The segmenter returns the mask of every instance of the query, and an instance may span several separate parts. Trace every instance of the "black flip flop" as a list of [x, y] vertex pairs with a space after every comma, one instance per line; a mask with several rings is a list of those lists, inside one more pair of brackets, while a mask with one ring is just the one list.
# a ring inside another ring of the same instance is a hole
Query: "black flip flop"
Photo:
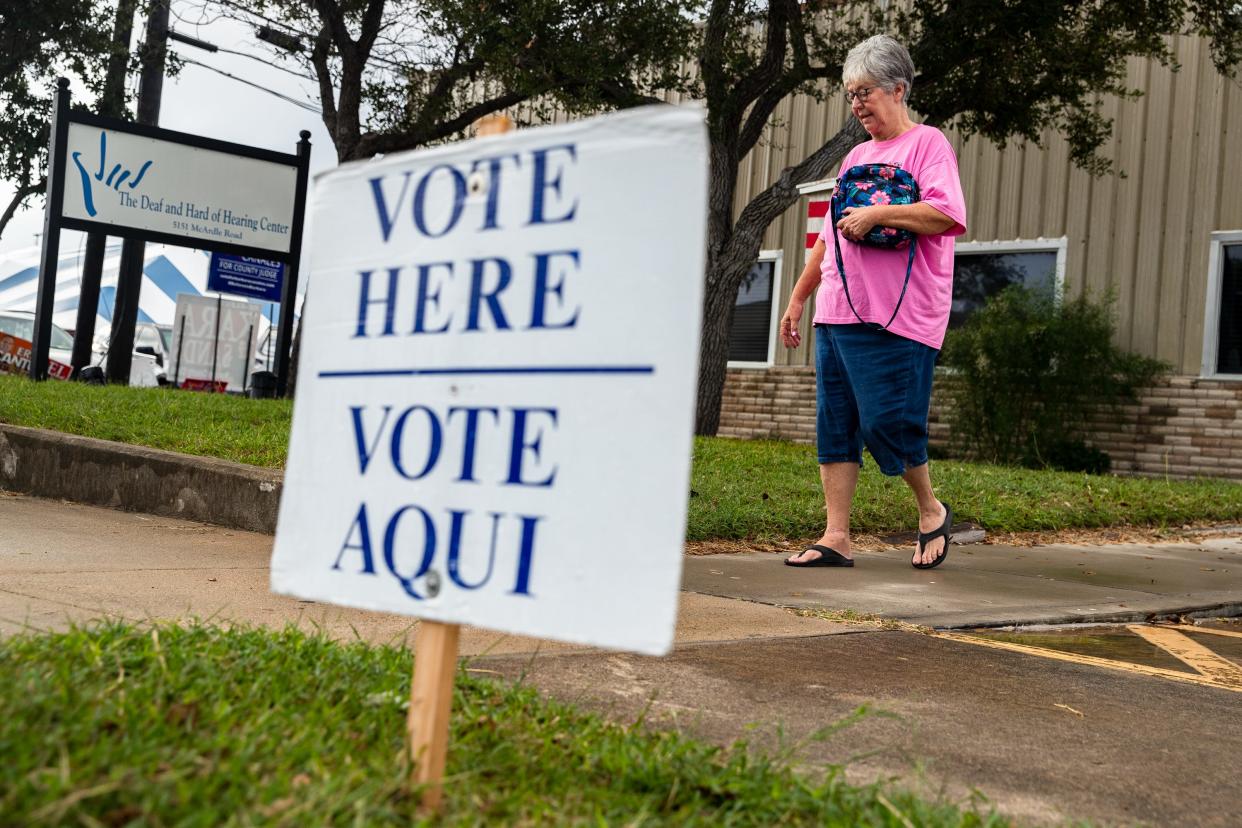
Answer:
[[854, 567], [854, 561], [842, 555], [834, 549], [817, 544], [813, 544], [806, 549], [821, 552], [821, 557], [807, 562], [795, 562], [790, 559], [785, 560], [786, 566], [806, 568], [813, 567]]
[[929, 533], [918, 532], [918, 538], [919, 550], [925, 549], [927, 544], [937, 538], [943, 537], [945, 541], [940, 554], [932, 563], [915, 563], [912, 557], [911, 563], [914, 568], [921, 569], [931, 569], [937, 567], [947, 556], [951, 539], [952, 511], [948, 504], [941, 502], [946, 512], [943, 524], [937, 529]]

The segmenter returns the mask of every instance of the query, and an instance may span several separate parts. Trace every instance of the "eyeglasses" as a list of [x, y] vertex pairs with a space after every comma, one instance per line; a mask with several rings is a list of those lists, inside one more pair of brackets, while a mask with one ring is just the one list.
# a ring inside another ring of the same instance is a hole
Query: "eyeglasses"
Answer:
[[863, 102], [867, 101], [871, 93], [878, 86], [871, 86], [852, 91], [847, 90], [844, 94], [847, 102], [851, 104], [857, 99]]

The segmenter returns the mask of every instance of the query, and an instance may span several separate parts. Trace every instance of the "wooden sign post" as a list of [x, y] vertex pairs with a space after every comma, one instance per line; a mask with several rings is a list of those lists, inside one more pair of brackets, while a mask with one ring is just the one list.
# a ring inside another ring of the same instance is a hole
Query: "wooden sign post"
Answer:
[[[442, 805], [444, 768], [446, 763], [454, 680], [459, 649], [460, 625], [423, 620], [419, 625], [415, 648], [416, 654], [407, 724], [412, 769], [411, 781], [414, 786], [425, 786], [420, 805], [425, 812], [437, 812]], [[474, 124], [477, 136], [502, 134], [514, 129], [513, 123], [506, 115], [489, 115]]]
[[412, 767], [411, 782], [417, 786], [425, 786], [421, 803], [424, 811], [436, 812], [441, 807], [443, 792], [442, 782], [446, 760], [453, 689], [459, 646], [460, 625], [422, 620], [419, 625], [416, 641], [416, 654], [407, 723]]

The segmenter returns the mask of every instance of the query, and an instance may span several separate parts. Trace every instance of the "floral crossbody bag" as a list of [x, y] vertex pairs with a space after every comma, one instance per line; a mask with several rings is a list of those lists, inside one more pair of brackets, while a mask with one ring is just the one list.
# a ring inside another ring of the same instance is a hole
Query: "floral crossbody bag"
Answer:
[[854, 307], [850, 295], [841, 252], [841, 244], [836, 225], [844, 216], [845, 208], [884, 205], [903, 205], [917, 203], [920, 199], [919, 187], [913, 176], [901, 167], [890, 164], [864, 164], [852, 167], [840, 176], [831, 199], [831, 217], [837, 270], [841, 277], [847, 303], [859, 322], [880, 330], [886, 330], [893, 322], [904, 298], [909, 282], [917, 244], [917, 234], [909, 230], [876, 225], [857, 243], [872, 247], [894, 250], [909, 249], [906, 274], [901, 293], [888, 323], [881, 325], [864, 321]]

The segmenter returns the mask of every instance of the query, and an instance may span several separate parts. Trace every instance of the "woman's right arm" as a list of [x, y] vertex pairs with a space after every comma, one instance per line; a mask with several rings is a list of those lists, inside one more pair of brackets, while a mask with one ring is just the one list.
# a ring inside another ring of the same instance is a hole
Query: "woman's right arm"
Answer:
[[788, 305], [778, 327], [782, 342], [788, 348], [797, 347], [800, 343], [800, 333], [798, 327], [806, 300], [811, 296], [820, 281], [822, 263], [826, 249], [823, 239], [817, 241], [799, 278], [795, 285]]

